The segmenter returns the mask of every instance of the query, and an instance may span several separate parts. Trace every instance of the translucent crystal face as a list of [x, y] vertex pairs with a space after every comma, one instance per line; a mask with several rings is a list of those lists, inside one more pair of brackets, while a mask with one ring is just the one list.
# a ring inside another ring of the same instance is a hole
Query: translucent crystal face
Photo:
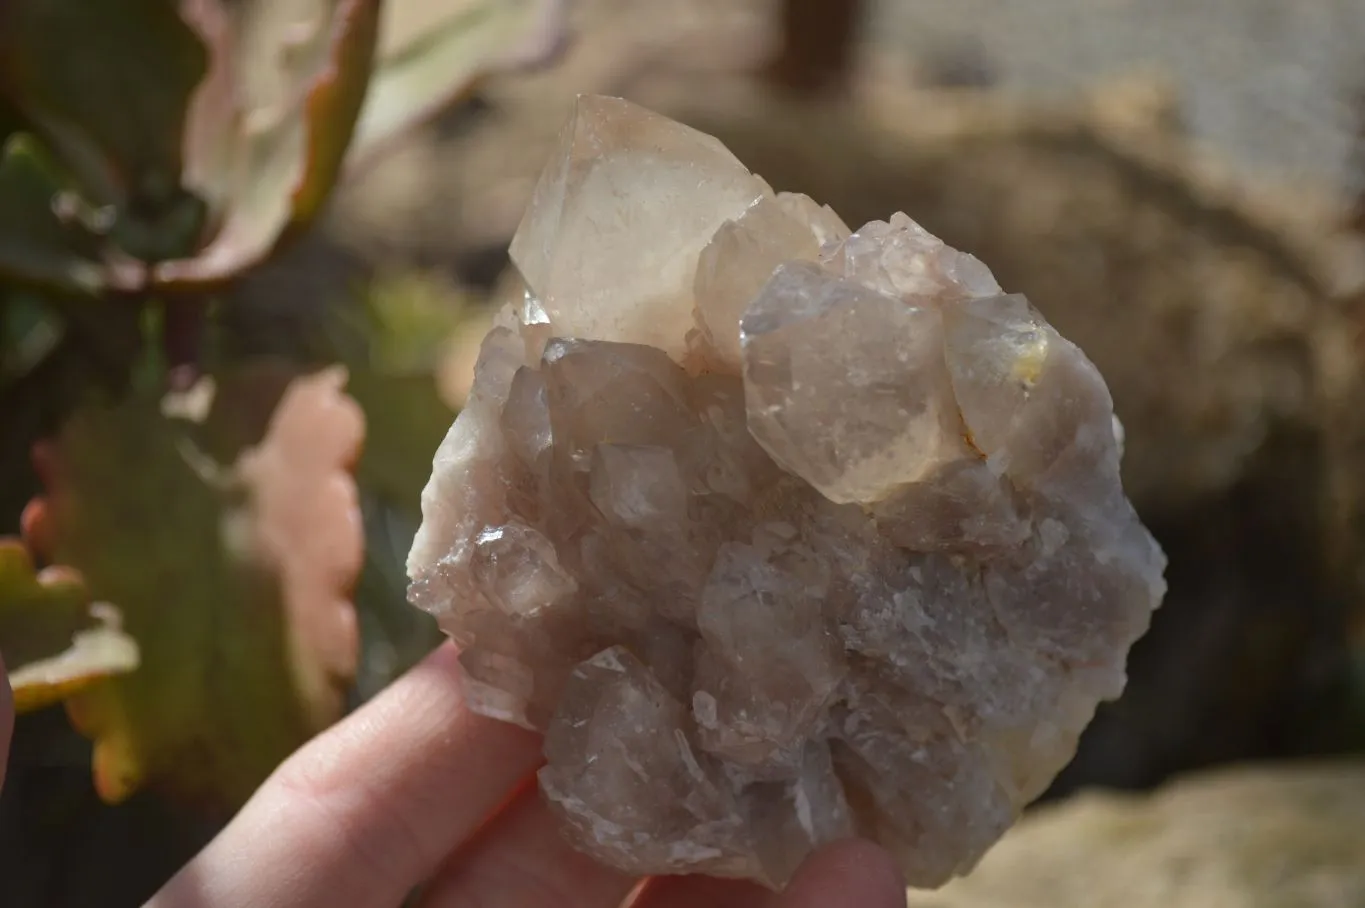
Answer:
[[1127, 653], [1164, 595], [1164, 558], [1123, 495], [1110, 397], [1096, 368], [1019, 296], [1005, 295], [984, 264], [932, 237], [902, 213], [854, 231], [805, 196], [773, 192], [713, 139], [615, 98], [582, 98], [511, 247], [527, 292], [507, 305], [484, 343], [470, 400], [437, 453], [409, 563], [411, 597], [460, 643], [472, 708], [546, 733], [541, 788], [579, 848], [632, 874], [701, 872], [782, 885], [812, 848], [855, 833], [884, 842], [914, 885], [935, 886], [970, 868], [1067, 762], [1097, 703], [1122, 691]]

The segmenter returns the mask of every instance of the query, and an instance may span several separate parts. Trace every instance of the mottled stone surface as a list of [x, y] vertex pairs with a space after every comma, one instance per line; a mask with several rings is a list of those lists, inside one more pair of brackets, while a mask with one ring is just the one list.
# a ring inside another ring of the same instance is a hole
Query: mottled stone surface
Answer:
[[1365, 766], [1358, 761], [1233, 767], [1181, 777], [1146, 795], [1089, 791], [1030, 813], [968, 876], [932, 893], [909, 892], [909, 908], [1244, 908], [1359, 908], [1365, 901]]
[[936, 886], [970, 869], [1066, 762], [1097, 703], [1122, 691], [1126, 654], [1164, 595], [1164, 556], [1132, 511], [1119, 482], [1120, 445], [1108, 390], [1094, 366], [1020, 296], [1004, 294], [982, 262], [944, 245], [901, 213], [851, 232], [833, 213], [802, 196], [774, 192], [713, 139], [618, 99], [582, 97], [511, 247], [525, 284], [484, 342], [470, 399], [437, 454], [409, 564], [411, 598], [459, 642], [475, 710], [547, 733], [541, 787], [578, 847], [633, 874], [700, 872], [782, 885], [813, 847], [856, 833], [891, 847], [912, 886]]

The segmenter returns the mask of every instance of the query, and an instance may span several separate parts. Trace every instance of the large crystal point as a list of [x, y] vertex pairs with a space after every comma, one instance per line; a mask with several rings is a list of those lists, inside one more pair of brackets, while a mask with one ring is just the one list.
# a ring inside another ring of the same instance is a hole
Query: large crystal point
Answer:
[[583, 96], [561, 134], [551, 162], [540, 177], [525, 216], [511, 243], [511, 252], [530, 290], [536, 295], [558, 335], [645, 343], [679, 355], [691, 322], [692, 287], [699, 254], [724, 222], [741, 217], [750, 205], [773, 194], [766, 184], [748, 171], [718, 140], [619, 99]]
[[1164, 558], [1123, 495], [1111, 398], [1097, 369], [1020, 296], [1006, 294], [983, 263], [942, 243], [901, 213], [854, 231], [806, 196], [772, 192], [713, 139], [615, 98], [581, 98], [511, 249], [526, 289], [505, 306], [483, 346], [470, 399], [437, 453], [409, 563], [412, 596], [459, 644], [472, 709], [546, 733], [541, 789], [578, 848], [629, 874], [708, 873], [782, 886], [812, 849], [852, 834], [875, 838], [894, 853], [911, 884], [934, 887], [969, 869], [1067, 762], [1098, 703], [1123, 691], [1127, 652], [1164, 596]]

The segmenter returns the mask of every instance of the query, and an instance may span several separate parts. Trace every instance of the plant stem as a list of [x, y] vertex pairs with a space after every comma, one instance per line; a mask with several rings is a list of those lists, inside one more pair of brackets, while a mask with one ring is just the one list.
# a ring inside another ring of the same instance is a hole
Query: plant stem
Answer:
[[782, 49], [767, 71], [769, 80], [781, 88], [802, 97], [845, 92], [851, 79], [857, 41], [857, 30], [865, 13], [863, 0], [783, 0], [781, 18], [784, 35]]
[[168, 298], [164, 303], [163, 338], [163, 348], [166, 360], [167, 378], [171, 390], [186, 391], [198, 378], [201, 371], [208, 302], [203, 296], [182, 298]]

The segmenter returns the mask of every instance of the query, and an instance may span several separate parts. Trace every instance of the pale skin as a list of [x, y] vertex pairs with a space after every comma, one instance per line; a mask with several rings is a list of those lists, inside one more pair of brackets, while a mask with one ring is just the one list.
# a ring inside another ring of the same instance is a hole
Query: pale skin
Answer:
[[[471, 713], [463, 699], [453, 646], [446, 644], [343, 721], [304, 746], [281, 765], [223, 831], [147, 903], [148, 908], [395, 908], [414, 887], [421, 886], [420, 908], [616, 908], [629, 898], [632, 908], [904, 908], [904, 885], [889, 856], [873, 843], [855, 840], [834, 844], [810, 857], [781, 896], [747, 883], [692, 877], [635, 878], [601, 866], [568, 846], [534, 787], [534, 773], [542, 761], [539, 736]], [[7, 749], [11, 721], [7, 700], [0, 702], [0, 741]]]

